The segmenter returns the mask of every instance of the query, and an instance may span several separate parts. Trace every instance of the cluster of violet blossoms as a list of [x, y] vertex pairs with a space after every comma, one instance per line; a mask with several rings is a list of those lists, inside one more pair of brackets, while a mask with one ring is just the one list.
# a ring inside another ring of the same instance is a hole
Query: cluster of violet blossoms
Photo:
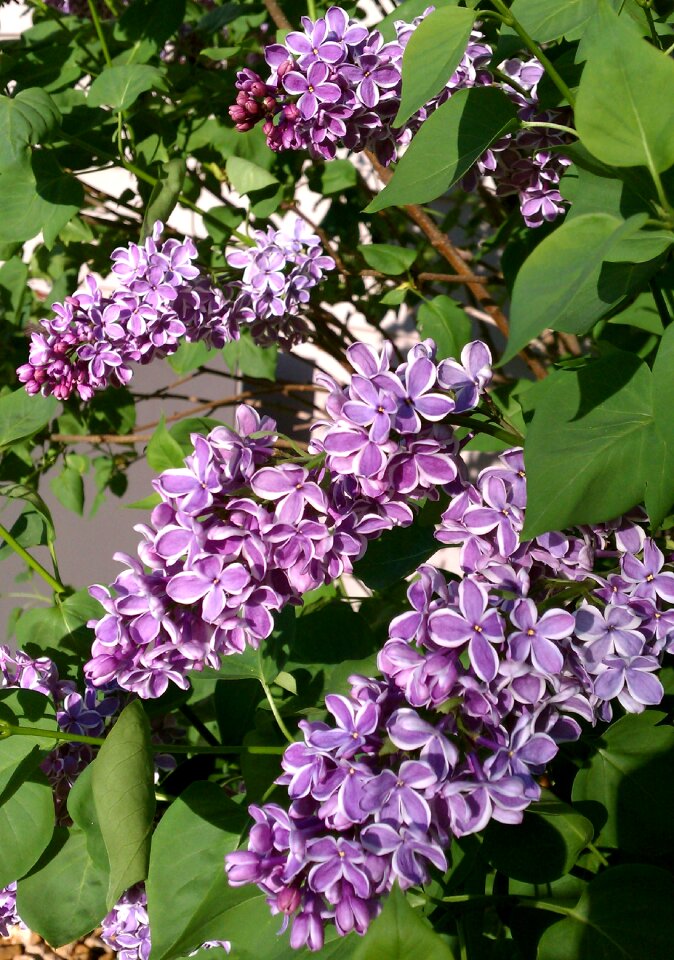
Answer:
[[[151, 949], [151, 934], [147, 909], [147, 899], [144, 883], [138, 883], [126, 891], [102, 921], [101, 940], [116, 951], [120, 960], [149, 960]], [[198, 949], [222, 948], [229, 953], [231, 948], [230, 941], [205, 941]]]
[[287, 787], [291, 803], [287, 811], [276, 804], [249, 807], [254, 821], [247, 849], [226, 855], [229, 884], [257, 883], [273, 912], [285, 915], [284, 929], [292, 919], [290, 945], [321, 949], [326, 924], [334, 924], [339, 934], [364, 933], [395, 882], [403, 889], [428, 882], [431, 868], [444, 872], [452, 839], [483, 830], [492, 819], [514, 825], [541, 792], [538, 780], [562, 743], [578, 738], [581, 721], [610, 720], [616, 701], [628, 712], [637, 713], [660, 702], [664, 689], [655, 674], [665, 653], [674, 651], [674, 575], [654, 541], [646, 538], [639, 516], [572, 533], [549, 533], [526, 542], [520, 539], [527, 496], [522, 451], [513, 449], [452, 498], [437, 532], [438, 541], [461, 546], [461, 581], [451, 580], [430, 564], [422, 566], [407, 593], [411, 609], [391, 621], [388, 640], [377, 659], [383, 680], [352, 677], [350, 696], [327, 695], [328, 722], [300, 722], [304, 740], [286, 748], [279, 783]]
[[258, 341], [291, 345], [307, 332], [301, 313], [311, 290], [335, 262], [323, 253], [320, 241], [298, 218], [284, 229], [255, 232], [256, 246], [229, 256], [231, 266], [245, 268], [243, 278], [216, 288], [193, 264], [198, 252], [191, 239], [170, 238], [160, 243], [164, 225], [157, 220], [152, 233], [141, 246], [133, 243], [112, 252], [112, 272], [119, 285], [106, 297], [91, 274], [86, 278], [84, 290], [53, 306], [55, 316], [41, 322], [41, 330], [32, 334], [28, 362], [16, 371], [29, 394], [53, 395], [64, 401], [75, 391], [86, 402], [108, 385], [127, 385], [133, 374], [133, 364], [144, 364], [175, 353], [181, 343], [201, 341], [216, 349], [239, 337], [242, 328], [248, 326]]
[[[330, 160], [341, 146], [355, 152], [370, 149], [385, 166], [397, 159], [428, 116], [459, 89], [497, 85], [516, 102], [521, 120], [552, 121], [560, 118], [560, 111], [540, 111], [535, 88], [544, 70], [537, 60], [510, 59], [499, 65], [500, 71], [512, 79], [515, 86], [494, 78], [487, 67], [494, 53], [479, 30], [473, 30], [461, 62], [443, 89], [401, 127], [392, 126], [401, 100], [403, 54], [410, 37], [433, 7], [412, 22], [395, 21], [396, 40], [386, 44], [378, 30], [369, 31], [352, 19], [341, 7], [331, 7], [321, 19], [301, 18], [303, 30], [288, 33], [282, 44], [271, 44], [264, 52], [271, 74], [265, 79], [248, 67], [239, 72], [236, 85], [238, 93], [229, 113], [239, 130], [245, 132], [261, 121], [271, 150], [310, 150], [312, 154]], [[564, 134], [556, 130], [526, 129], [502, 138], [480, 158], [475, 171], [494, 179], [498, 196], [516, 194], [527, 226], [539, 226], [565, 210], [557, 184], [569, 160], [550, 149], [565, 142]], [[475, 176], [465, 180], [466, 189], [474, 186]]]
[[16, 881], [3, 888], [0, 888], [0, 937], [9, 937], [11, 932], [11, 927], [20, 927], [25, 929], [25, 926], [16, 912]]
[[474, 408], [491, 375], [489, 350], [478, 340], [464, 349], [462, 361], [435, 361], [435, 345], [429, 340], [412, 348], [405, 362], [395, 366], [389, 344], [379, 353], [363, 343], [351, 345], [346, 355], [355, 373], [345, 389], [330, 380], [325, 419], [304, 463], [273, 459], [275, 422], [243, 404], [237, 411], [236, 431], [219, 425], [206, 436], [193, 434], [194, 452], [186, 458], [184, 468], [165, 470], [153, 483], [161, 498], [148, 523], [135, 527], [143, 537], [136, 559], [124, 554], [115, 555], [126, 567], [109, 589], [96, 585], [89, 591], [102, 604], [106, 615], [92, 623], [96, 636], [85, 672], [94, 686], [114, 682], [146, 699], [161, 696], [171, 681], [186, 689], [188, 672], [218, 666], [222, 655], [241, 653], [248, 646], [255, 648], [273, 632], [273, 614], [288, 604], [300, 605], [304, 594], [351, 571], [371, 540], [394, 526], [411, 524], [414, 515], [410, 504], [427, 497], [438, 498], [437, 487], [459, 488], [462, 466], [452, 428], [439, 422], [450, 412]]

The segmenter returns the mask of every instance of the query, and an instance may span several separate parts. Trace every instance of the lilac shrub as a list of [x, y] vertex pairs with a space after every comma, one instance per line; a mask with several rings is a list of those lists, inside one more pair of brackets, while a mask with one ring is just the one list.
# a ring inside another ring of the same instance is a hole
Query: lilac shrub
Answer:
[[[378, 30], [369, 31], [355, 21], [341, 7], [330, 7], [324, 16], [314, 21], [302, 16], [302, 31], [290, 31], [282, 44], [267, 45], [264, 56], [271, 71], [266, 80], [248, 66], [238, 73], [236, 102], [229, 111], [239, 131], [246, 132], [261, 122], [271, 150], [306, 150], [323, 159], [333, 159], [339, 146], [354, 152], [371, 150], [385, 166], [396, 160], [425, 120], [458, 90], [482, 86], [498, 86], [516, 103], [521, 121], [553, 123], [565, 118], [564, 111], [539, 109], [537, 87], [544, 70], [536, 59], [511, 58], [499, 64], [496, 75], [488, 68], [494, 52], [479, 29], [473, 29], [463, 59], [441, 92], [398, 128], [393, 125], [401, 101], [403, 53], [411, 35], [433, 7], [412, 22], [395, 21], [396, 40], [386, 43]], [[516, 195], [526, 225], [534, 227], [555, 219], [565, 208], [557, 184], [570, 161], [554, 149], [566, 142], [566, 133], [548, 128], [527, 128], [501, 138], [485, 152], [464, 184], [467, 189], [474, 187], [479, 176], [493, 178], [498, 196]]]
[[665, 691], [656, 675], [665, 653], [674, 652], [674, 577], [657, 545], [645, 535], [643, 514], [570, 533], [556, 532], [521, 541], [527, 489], [522, 452], [514, 448], [452, 498], [435, 535], [440, 543], [460, 546], [460, 582], [428, 563], [420, 567], [407, 595], [412, 609], [394, 618], [378, 661], [383, 680], [352, 676], [350, 696], [326, 696], [330, 721], [300, 721], [303, 739], [286, 748], [278, 784], [286, 786], [291, 803], [287, 811], [276, 804], [249, 807], [254, 822], [247, 849], [226, 855], [230, 885], [258, 884], [272, 911], [292, 920], [290, 945], [321, 949], [326, 922], [341, 934], [365, 932], [395, 882], [403, 889], [427, 883], [432, 868], [445, 872], [452, 839], [483, 831], [492, 819], [509, 825], [521, 822], [524, 810], [542, 795], [538, 780], [563, 743], [579, 738], [582, 724], [611, 720], [615, 703], [631, 714], [659, 704]]
[[409, 525], [415, 517], [411, 505], [425, 498], [438, 498], [437, 486], [459, 484], [462, 467], [452, 427], [438, 423], [458, 405], [464, 410], [474, 406], [489, 377], [487, 348], [477, 342], [464, 349], [465, 369], [456, 363], [435, 360], [435, 345], [429, 340], [412, 347], [405, 362], [395, 365], [388, 345], [380, 353], [360, 342], [346, 351], [354, 373], [347, 388], [327, 379], [326, 420], [319, 426], [304, 464], [274, 457], [275, 422], [243, 404], [237, 411], [237, 431], [219, 425], [206, 436], [193, 435], [194, 450], [182, 468], [164, 471], [153, 484], [162, 501], [152, 512], [149, 523], [137, 527], [143, 538], [136, 559], [123, 554], [115, 555], [126, 567], [110, 588], [95, 585], [90, 592], [105, 608], [105, 617], [94, 623], [96, 637], [85, 673], [94, 686], [115, 682], [145, 698], [161, 696], [171, 681], [187, 689], [189, 671], [219, 666], [221, 657], [256, 647], [273, 632], [273, 614], [288, 604], [299, 605], [303, 594], [352, 571], [354, 562], [364, 554], [369, 540], [394, 527]]
[[229, 255], [230, 265], [244, 268], [243, 278], [219, 287], [212, 284], [194, 263], [198, 253], [192, 240], [170, 238], [160, 243], [164, 227], [159, 220], [145, 242], [116, 248], [112, 254], [112, 272], [119, 285], [106, 297], [93, 276], [87, 276], [84, 290], [53, 306], [55, 317], [41, 321], [41, 330], [32, 334], [28, 362], [16, 371], [29, 394], [53, 395], [64, 401], [74, 392], [85, 402], [109, 385], [124, 386], [132, 379], [134, 364], [145, 364], [174, 353], [183, 342], [203, 342], [216, 349], [239, 337], [241, 328], [248, 325], [260, 344], [276, 340], [288, 346], [305, 336], [307, 327], [301, 313], [311, 290], [334, 265], [334, 261], [323, 253], [320, 242], [298, 218], [288, 228], [255, 232], [256, 246]]

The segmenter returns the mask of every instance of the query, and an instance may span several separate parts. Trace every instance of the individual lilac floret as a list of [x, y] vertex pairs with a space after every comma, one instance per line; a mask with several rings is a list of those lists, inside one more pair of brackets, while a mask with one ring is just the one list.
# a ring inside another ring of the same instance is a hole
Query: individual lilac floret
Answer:
[[[632, 714], [659, 703], [665, 691], [655, 673], [666, 652], [674, 652], [674, 612], [670, 606], [671, 566], [637, 520], [626, 518], [573, 533], [554, 532], [526, 542], [520, 538], [526, 506], [526, 480], [521, 450], [510, 450], [453, 498], [436, 535], [441, 542], [461, 545], [459, 585], [427, 563], [407, 590], [411, 609], [394, 618], [378, 662], [383, 679], [352, 678], [349, 696], [326, 696], [327, 721], [300, 721], [303, 740], [286, 748], [278, 784], [288, 788], [289, 810], [274, 804], [249, 808], [254, 822], [247, 849], [226, 855], [226, 869], [231, 886], [256, 883], [265, 895], [272, 913], [284, 915], [282, 930], [290, 926], [290, 946], [320, 950], [326, 925], [333, 924], [340, 935], [365, 932], [395, 882], [404, 890], [428, 882], [434, 871], [446, 871], [453, 838], [483, 831], [491, 820], [513, 825], [521, 821], [524, 810], [541, 796], [540, 778], [563, 742], [578, 739], [581, 719], [589, 723], [610, 720], [615, 702]], [[360, 377], [381, 385], [391, 373], [391, 357], [358, 346], [350, 358]], [[345, 415], [351, 402], [333, 393], [327, 407], [334, 418]], [[620, 584], [608, 606], [603, 596], [620, 569]], [[594, 559], [614, 561], [614, 572], [597, 573]], [[494, 521], [495, 503], [503, 503], [505, 530]]]
[[10, 937], [12, 927], [19, 927], [25, 930], [27, 929], [16, 912], [16, 894], [17, 886], [15, 881], [0, 890], [0, 937]]
[[[101, 939], [118, 954], [120, 960], [149, 960], [151, 948], [151, 936], [145, 887], [142, 882], [128, 889], [102, 921]], [[229, 953], [231, 949], [230, 941], [211, 940], [200, 945], [198, 949], [220, 947]], [[193, 956], [196, 950], [187, 956]]]
[[216, 349], [239, 337], [241, 329], [249, 326], [254, 339], [261, 343], [276, 342], [288, 347], [305, 337], [308, 329], [303, 313], [312, 289], [335, 264], [323, 251], [319, 240], [298, 217], [282, 230], [255, 231], [257, 246], [228, 255], [231, 266], [246, 267], [243, 279], [218, 287], [201, 274], [193, 262], [198, 254], [191, 239], [160, 241], [164, 226], [158, 221], [143, 245], [134, 244], [112, 251], [112, 272], [118, 285], [109, 296], [104, 296], [93, 276], [86, 277], [84, 290], [53, 306], [55, 317], [42, 321], [40, 331], [32, 335], [28, 361], [16, 373], [29, 394], [51, 394], [64, 401], [75, 391], [86, 402], [108, 385], [125, 386], [132, 379], [134, 367], [174, 353], [183, 342], [203, 342]]

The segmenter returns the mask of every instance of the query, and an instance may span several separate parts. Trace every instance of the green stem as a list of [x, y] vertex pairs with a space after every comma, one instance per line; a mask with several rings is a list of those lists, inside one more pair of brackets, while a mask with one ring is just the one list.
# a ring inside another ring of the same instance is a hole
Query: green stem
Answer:
[[555, 122], [522, 121], [520, 125], [522, 129], [535, 128], [541, 128], [552, 129], [567, 133], [577, 138], [579, 136], [576, 130], [566, 125], [554, 123]]
[[218, 740], [213, 735], [193, 710], [186, 704], [179, 706], [179, 710], [188, 721], [201, 735], [206, 742], [213, 746], [219, 746]]
[[[213, 745], [168, 744], [164, 743], [158, 744], [152, 743], [151, 748], [155, 753], [228, 754], [239, 754], [245, 751], [252, 754], [267, 755], [278, 755], [283, 753], [285, 747], [276, 745], [272, 746]], [[44, 738], [61, 742], [70, 742], [81, 743], [94, 746], [102, 746], [105, 742], [104, 738], [82, 735], [31, 727], [21, 727], [0, 721], [0, 739], [4, 739], [10, 736], [27, 736]]]
[[651, 10], [651, 4], [642, 0], [637, 0], [638, 5], [641, 6], [644, 11], [653, 43], [657, 49], [662, 49], [662, 45], [656, 30]]
[[538, 59], [554, 84], [573, 109], [575, 105], [575, 97], [568, 86], [546, 55], [511, 12], [502, 0], [490, 0], [502, 16], [503, 22], [514, 29], [529, 51]]
[[654, 183], [660, 204], [663, 209], [669, 216], [669, 220], [668, 227], [671, 228], [674, 211], [668, 199], [659, 173], [655, 167], [649, 163], [648, 168]]
[[438, 901], [431, 897], [434, 902], [461, 904], [460, 903], [489, 906], [498, 903], [505, 904], [510, 902], [513, 906], [544, 910], [566, 916], [572, 913], [572, 908], [555, 902], [511, 894], [499, 895], [477, 894], [466, 894], [444, 897]]
[[459, 416], [455, 417], [445, 417], [443, 421], [454, 425], [467, 427], [489, 435], [508, 443], [518, 446], [522, 445], [523, 437], [516, 433], [507, 431], [495, 425], [470, 417]]
[[649, 282], [649, 286], [659, 314], [663, 326], [666, 327], [671, 323], [672, 319], [670, 315], [667, 303], [660, 288], [653, 277]]
[[55, 593], [60, 594], [65, 592], [65, 587], [57, 580], [33, 557], [18, 543], [7, 529], [0, 523], [0, 538], [4, 539], [14, 552], [22, 558], [26, 564], [40, 576], [52, 589]]
[[605, 856], [601, 853], [595, 845], [591, 843], [586, 844], [588, 850], [598, 859], [603, 866], [607, 867], [609, 866], [609, 862]]
[[307, 10], [309, 18], [313, 21], [317, 20], [317, 16], [316, 5], [315, 0], [307, 0]]
[[[77, 137], [71, 136], [61, 129], [58, 135], [65, 141], [93, 153], [122, 167], [127, 170], [139, 179], [153, 186], [160, 181], [155, 177], [124, 158], [117, 157], [97, 146], [94, 148]], [[190, 209], [203, 218], [205, 222], [210, 222], [220, 227], [223, 225], [220, 220], [194, 203], [182, 193], [178, 195], [178, 200], [181, 205]], [[236, 230], [232, 230], [230, 235], [250, 246], [254, 246], [254, 240]]]
[[95, 0], [87, 0], [93, 23], [101, 45], [104, 58], [107, 66], [112, 67], [112, 62], [106, 41], [103, 32], [101, 23], [96, 6]]
[[260, 677], [260, 682], [261, 684], [275, 720], [281, 732], [290, 744], [294, 743], [295, 741], [286, 726], [280, 714], [270, 689], [264, 678]]

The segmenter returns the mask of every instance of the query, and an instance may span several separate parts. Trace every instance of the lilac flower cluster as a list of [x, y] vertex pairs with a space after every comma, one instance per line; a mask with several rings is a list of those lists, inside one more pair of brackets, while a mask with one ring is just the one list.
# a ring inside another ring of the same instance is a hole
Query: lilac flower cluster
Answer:
[[[102, 921], [101, 940], [118, 953], [120, 960], [149, 960], [151, 949], [151, 934], [147, 909], [147, 900], [144, 883], [140, 883], [128, 889]], [[200, 945], [199, 949], [222, 948], [228, 953], [232, 947], [228, 941], [208, 941]]]
[[278, 343], [287, 349], [307, 338], [308, 328], [303, 312], [304, 305], [309, 302], [310, 290], [320, 282], [326, 272], [335, 268], [335, 261], [324, 253], [319, 239], [302, 219], [295, 217], [279, 230], [270, 227], [265, 231], [255, 229], [252, 233], [255, 245], [234, 250], [227, 257], [228, 265], [244, 271], [240, 283], [242, 302], [238, 311], [239, 321], [248, 323], [254, 340], [260, 344]]
[[429, 114], [448, 98], [452, 91], [479, 82], [491, 54], [478, 31], [474, 31], [461, 63], [443, 91], [401, 128], [393, 128], [393, 121], [400, 105], [402, 60], [405, 46], [423, 16], [410, 23], [396, 21], [397, 40], [386, 44], [379, 30], [370, 31], [350, 18], [343, 8], [333, 6], [317, 21], [302, 16], [302, 31], [289, 32], [282, 44], [272, 44], [265, 49], [265, 58], [272, 72], [266, 81], [248, 67], [238, 73], [236, 102], [230, 109], [230, 115], [241, 132], [249, 130], [258, 122], [262, 122], [269, 146], [274, 150], [307, 149], [325, 159], [332, 159], [339, 145], [354, 151], [373, 150], [384, 165], [390, 163]]
[[[59, 729], [68, 733], [97, 737], [101, 736], [122, 705], [114, 690], [115, 684], [99, 689], [87, 684], [82, 695], [73, 681], [61, 679], [54, 661], [47, 657], [33, 658], [22, 651], [12, 652], [6, 645], [0, 645], [0, 689], [7, 688], [31, 689], [50, 697], [56, 705], [56, 718]], [[50, 752], [40, 766], [49, 780], [53, 791], [57, 823], [68, 823], [66, 803], [70, 789], [81, 772], [94, 758], [94, 748], [87, 744], [73, 742], [63, 744]]]
[[25, 926], [16, 912], [16, 883], [14, 882], [3, 888], [0, 888], [0, 937], [6, 937], [10, 936], [10, 928], [17, 926], [21, 927], [25, 929]]
[[[269, 45], [264, 53], [272, 74], [265, 80], [248, 67], [238, 74], [236, 103], [229, 110], [238, 130], [245, 132], [261, 121], [271, 150], [307, 149], [324, 159], [332, 159], [339, 145], [353, 151], [372, 150], [385, 165], [397, 159], [426, 118], [457, 90], [497, 84], [516, 102], [522, 121], [559, 122], [561, 111], [539, 111], [536, 88], [544, 70], [537, 60], [510, 59], [499, 65], [499, 72], [512, 80], [513, 85], [495, 77], [487, 68], [493, 52], [478, 29], [473, 30], [461, 62], [443, 90], [401, 127], [392, 127], [401, 99], [403, 53], [412, 33], [433, 8], [411, 22], [395, 21], [397, 40], [386, 44], [378, 30], [369, 31], [351, 19], [341, 7], [331, 7], [324, 16], [315, 21], [302, 17], [302, 31], [289, 32], [282, 44]], [[565, 209], [557, 184], [569, 160], [550, 149], [565, 142], [565, 135], [559, 130], [528, 128], [502, 138], [479, 159], [472, 177], [463, 181], [468, 189], [475, 185], [477, 173], [495, 179], [497, 196], [517, 195], [525, 222], [532, 227], [553, 219]]]
[[629, 713], [660, 703], [664, 689], [655, 674], [665, 652], [674, 652], [674, 574], [635, 516], [573, 534], [551, 533], [526, 542], [519, 539], [527, 500], [522, 451], [511, 450], [452, 499], [437, 533], [439, 542], [461, 545], [462, 580], [449, 580], [435, 566], [423, 565], [407, 594], [412, 609], [394, 618], [378, 662], [383, 680], [351, 677], [351, 696], [326, 696], [330, 722], [300, 722], [304, 740], [286, 748], [279, 783], [287, 787], [291, 803], [288, 811], [273, 803], [249, 808], [254, 821], [247, 848], [225, 857], [230, 885], [258, 884], [274, 913], [284, 914], [292, 947], [322, 948], [325, 922], [334, 923], [339, 934], [364, 933], [395, 881], [403, 889], [428, 882], [430, 868], [445, 871], [451, 839], [483, 830], [491, 820], [518, 824], [526, 807], [541, 796], [538, 779], [563, 743], [580, 736], [580, 721], [610, 720], [615, 700]]
[[206, 436], [193, 435], [194, 452], [180, 469], [167, 470], [153, 483], [162, 501], [152, 512], [149, 523], [137, 527], [143, 538], [136, 559], [121, 553], [115, 556], [127, 566], [109, 589], [95, 585], [89, 592], [102, 603], [106, 615], [94, 623], [96, 637], [85, 673], [94, 686], [114, 681], [143, 697], [160, 697], [170, 681], [186, 688], [188, 671], [219, 665], [220, 657], [257, 646], [272, 633], [274, 612], [289, 604], [300, 605], [302, 594], [351, 571], [370, 540], [388, 528], [413, 522], [412, 503], [426, 497], [437, 498], [437, 486], [454, 484], [462, 469], [452, 428], [439, 423], [449, 412], [471, 409], [490, 376], [488, 349], [478, 341], [464, 349], [464, 365], [451, 361], [435, 362], [432, 340], [413, 346], [406, 361], [394, 368], [389, 347], [379, 353], [361, 342], [350, 347], [346, 356], [356, 372], [345, 389], [331, 381], [326, 415], [304, 464], [292, 459], [273, 462], [275, 422], [242, 405], [237, 412], [237, 432], [219, 425]]
[[[497, 197], [516, 195], [525, 224], [530, 227], [537, 227], [565, 212], [565, 204], [558, 187], [561, 177], [572, 161], [556, 150], [569, 141], [566, 132], [549, 127], [525, 128], [501, 138], [480, 157], [472, 174], [464, 179], [464, 187], [469, 188], [475, 183], [475, 173], [493, 179]], [[517, 105], [519, 118], [526, 122], [563, 124], [568, 121], [569, 110], [541, 110], [538, 101], [537, 86], [544, 74], [544, 69], [537, 59], [512, 58], [499, 65], [500, 72], [513, 80], [517, 87], [503, 83], [502, 88]]]
[[180, 242], [172, 237], [159, 244], [164, 226], [158, 220], [151, 235], [140, 245], [133, 243], [112, 252], [112, 271], [119, 285], [106, 297], [91, 274], [86, 278], [84, 290], [53, 306], [55, 316], [41, 322], [41, 331], [32, 334], [28, 362], [16, 371], [29, 394], [53, 395], [65, 401], [74, 391], [85, 401], [109, 385], [127, 385], [133, 374], [132, 364], [145, 364], [175, 352], [182, 342], [204, 342], [216, 349], [239, 337], [241, 326], [249, 325], [262, 342], [293, 343], [307, 329], [301, 317], [302, 306], [309, 300], [309, 290], [322, 279], [324, 271], [334, 267], [334, 261], [322, 253], [319, 238], [312, 235], [299, 219], [288, 231], [255, 232], [259, 246], [246, 252], [230, 254], [230, 264], [245, 267], [244, 278], [221, 287], [212, 286], [194, 263], [198, 251], [189, 237]]

